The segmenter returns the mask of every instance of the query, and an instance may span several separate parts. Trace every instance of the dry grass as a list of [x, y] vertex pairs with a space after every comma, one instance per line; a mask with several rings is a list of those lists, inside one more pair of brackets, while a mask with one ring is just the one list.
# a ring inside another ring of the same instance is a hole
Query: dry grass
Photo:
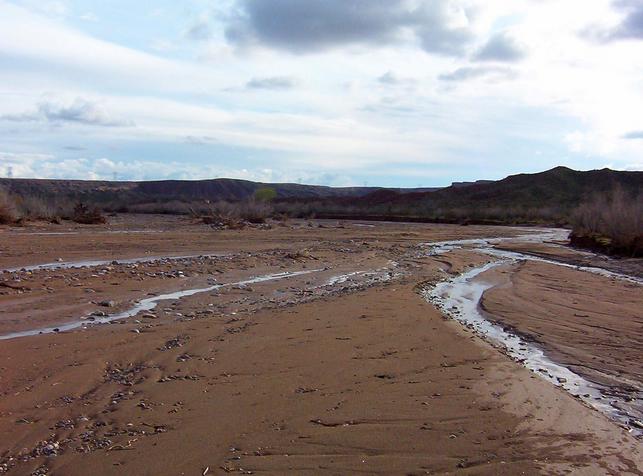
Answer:
[[71, 212], [71, 206], [64, 204], [59, 204], [53, 201], [48, 201], [37, 196], [27, 196], [23, 197], [17, 197], [15, 200], [17, 209], [20, 217], [30, 220], [43, 220], [53, 222], [59, 222], [63, 216], [70, 216]]
[[70, 217], [72, 208], [68, 203], [60, 203], [54, 200], [46, 200], [37, 196], [19, 196], [0, 189], [0, 223], [21, 223], [32, 220], [41, 220], [59, 223], [63, 217]]
[[596, 247], [603, 248], [610, 252], [621, 254], [630, 254], [638, 256], [643, 254], [643, 194], [631, 195], [619, 188], [614, 190], [611, 195], [602, 195], [580, 206], [572, 216], [573, 230], [573, 241], [579, 244], [583, 242], [589, 244], [594, 243]]
[[0, 224], [7, 224], [14, 223], [18, 219], [18, 215], [16, 210], [15, 203], [10, 195], [4, 190], [0, 188]]

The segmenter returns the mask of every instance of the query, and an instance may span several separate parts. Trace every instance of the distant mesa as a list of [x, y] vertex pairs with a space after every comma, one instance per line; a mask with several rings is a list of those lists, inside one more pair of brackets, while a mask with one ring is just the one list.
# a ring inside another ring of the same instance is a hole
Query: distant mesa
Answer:
[[467, 187], [472, 185], [476, 185], [493, 183], [495, 181], [489, 180], [476, 180], [478, 181], [470, 182], [465, 181], [461, 182], [453, 182], [451, 185], [452, 187], [457, 188]]

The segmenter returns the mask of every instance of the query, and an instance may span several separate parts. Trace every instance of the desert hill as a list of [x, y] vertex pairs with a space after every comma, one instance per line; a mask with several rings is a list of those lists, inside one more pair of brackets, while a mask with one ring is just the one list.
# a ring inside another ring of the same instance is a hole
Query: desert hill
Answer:
[[223, 178], [207, 180], [170, 180], [139, 182], [123, 182], [33, 179], [0, 179], [0, 188], [24, 200], [32, 196], [57, 207], [82, 202], [108, 211], [137, 212], [188, 213], [208, 202], [242, 202], [252, 198], [258, 190], [268, 188], [274, 190], [274, 211], [296, 217], [313, 216], [328, 218], [350, 218], [509, 224], [514, 223], [536, 223], [563, 224], [568, 222], [573, 210], [582, 204], [618, 189], [640, 201], [643, 188], [643, 172], [614, 171], [609, 169], [577, 171], [562, 166], [541, 173], [513, 175], [497, 181], [456, 182], [445, 188], [400, 189], [377, 187], [334, 187], [285, 183], [265, 183]]

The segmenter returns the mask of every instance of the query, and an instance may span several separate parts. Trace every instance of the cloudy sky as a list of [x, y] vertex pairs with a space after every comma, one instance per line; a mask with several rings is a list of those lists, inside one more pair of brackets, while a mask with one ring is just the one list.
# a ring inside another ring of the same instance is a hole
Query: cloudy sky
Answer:
[[562, 164], [577, 169], [603, 168], [643, 170], [643, 0], [181, 0], [0, 0], [0, 176], [56, 178], [146, 179], [227, 177], [337, 185], [427, 186], [449, 184], [452, 180], [493, 179], [520, 172], [536, 172]]

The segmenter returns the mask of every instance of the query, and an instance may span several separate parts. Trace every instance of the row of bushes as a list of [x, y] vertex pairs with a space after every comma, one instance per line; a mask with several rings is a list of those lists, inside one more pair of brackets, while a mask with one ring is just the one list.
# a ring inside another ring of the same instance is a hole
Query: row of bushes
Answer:
[[[467, 206], [463, 207], [432, 207], [430, 203], [410, 204], [350, 204], [331, 201], [274, 201], [274, 196], [260, 196], [237, 202], [217, 202], [201, 201], [188, 203], [175, 200], [164, 202], [143, 203], [126, 205], [114, 203], [104, 205], [104, 210], [140, 213], [156, 213], [190, 215], [201, 219], [208, 224], [229, 228], [241, 227], [245, 223], [263, 224], [267, 218], [315, 218], [342, 218], [446, 222], [451, 223], [525, 224], [572, 225], [573, 229], [571, 237], [573, 244], [615, 254], [643, 256], [643, 193], [633, 197], [621, 189], [615, 189], [612, 193], [598, 196], [573, 210], [552, 207], [544, 208]], [[71, 206], [67, 201], [44, 200], [34, 196], [16, 197], [0, 189], [0, 223], [15, 223], [25, 219], [55, 221], [62, 219], [70, 219], [80, 223], [102, 223], [106, 220], [98, 207], [77, 203]]]
[[139, 213], [187, 215], [200, 219], [209, 224], [221, 224], [231, 226], [235, 223], [243, 222], [257, 224], [264, 223], [266, 219], [276, 215], [275, 209], [267, 200], [253, 197], [247, 200], [236, 202], [221, 201], [217, 202], [201, 201], [188, 203], [175, 200], [164, 202], [155, 202], [124, 205], [116, 202], [103, 204], [101, 207], [80, 202], [72, 203], [68, 200], [47, 200], [34, 196], [15, 196], [0, 188], [0, 224], [16, 224], [27, 220], [55, 222], [66, 219], [79, 223], [90, 224], [105, 223], [104, 212]]
[[469, 224], [499, 224], [504, 225], [519, 224], [566, 225], [568, 212], [562, 209], [548, 207], [544, 208], [512, 207], [462, 206], [447, 207], [428, 204], [413, 204], [391, 205], [387, 204], [369, 205], [349, 205], [327, 201], [302, 202], [295, 202], [275, 203], [275, 213], [285, 214], [289, 216], [303, 218], [313, 217], [366, 219], [383, 220], [401, 220]]
[[56, 223], [64, 219], [72, 220], [78, 223], [89, 224], [105, 223], [106, 219], [102, 212], [96, 206], [90, 206], [80, 202], [72, 204], [63, 201], [47, 200], [34, 196], [13, 196], [4, 190], [0, 189], [0, 224], [13, 224], [20, 223], [26, 220], [34, 220], [47, 221]]

